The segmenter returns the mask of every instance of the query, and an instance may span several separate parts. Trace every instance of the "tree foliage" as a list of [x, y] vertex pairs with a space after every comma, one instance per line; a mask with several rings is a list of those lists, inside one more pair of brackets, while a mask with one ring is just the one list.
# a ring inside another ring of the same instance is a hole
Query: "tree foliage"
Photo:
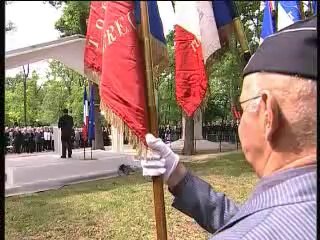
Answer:
[[[66, 68], [64, 65], [57, 61], [51, 61], [49, 65], [49, 70], [47, 73], [46, 79], [40, 79], [39, 75], [34, 70], [27, 80], [27, 124], [35, 125], [37, 122], [48, 125], [53, 124], [57, 124], [58, 119], [61, 115], [64, 108], [69, 109], [76, 125], [81, 127], [83, 119], [83, 85], [84, 77], [70, 69]], [[7, 77], [5, 80], [5, 114], [5, 119], [6, 125], [12, 125], [16, 123], [23, 126], [23, 83], [24, 77], [22, 72], [13, 77]]]
[[[16, 30], [16, 25], [11, 21], [10, 21], [6, 24], [5, 28], [5, 32], [9, 32], [15, 30]], [[8, 5], [12, 3], [12, 1], [5, 1], [5, 5]]]
[[[240, 95], [242, 79], [241, 78], [241, 73], [245, 63], [243, 61], [240, 55], [241, 50], [239, 44], [234, 43], [234, 38], [232, 38], [231, 46], [229, 50], [224, 51], [218, 56], [210, 67], [209, 86], [210, 91], [203, 117], [204, 121], [210, 121], [220, 119], [231, 118], [231, 112], [230, 110], [231, 102], [236, 100]], [[169, 68], [162, 76], [159, 88], [159, 107], [160, 123], [165, 124], [171, 122], [177, 122], [181, 120], [181, 111], [176, 102], [175, 97], [174, 70], [174, 51], [173, 42], [174, 32], [172, 31], [166, 36], [169, 55]], [[260, 1], [236, 1], [236, 5], [251, 52], [254, 52], [258, 46], [261, 29], [262, 12], [260, 10]]]
[[[6, 78], [5, 83], [6, 90], [5, 93], [5, 121], [7, 125], [12, 125], [16, 122], [22, 124], [24, 118], [23, 99], [23, 94], [24, 90], [23, 85], [23, 73], [18, 73], [14, 78], [10, 77]], [[42, 101], [43, 95], [43, 91], [42, 86], [39, 86], [38, 83], [39, 77], [35, 70], [27, 80], [27, 111], [27, 119], [29, 124], [34, 124], [39, 117], [39, 111]]]
[[[63, 108], [67, 108], [71, 110], [71, 114], [74, 118], [76, 125], [81, 126], [82, 122], [83, 106], [83, 84], [86, 79], [74, 71], [66, 67], [61, 63], [53, 60], [50, 64], [50, 69], [47, 74], [47, 79], [39, 79], [39, 76], [34, 72], [28, 77], [27, 84], [27, 116], [28, 124], [34, 124], [38, 121], [44, 124], [56, 124]], [[239, 96], [241, 89], [241, 74], [244, 63], [239, 54], [240, 50], [239, 44], [233, 43], [231, 48], [223, 53], [212, 65], [210, 70], [209, 82], [210, 92], [204, 113], [203, 120], [208, 121], [219, 119], [231, 118], [230, 104]], [[158, 108], [160, 124], [176, 123], [181, 121], [182, 112], [177, 104], [175, 96], [175, 82], [174, 41], [174, 33], [172, 30], [166, 37], [169, 56], [169, 67], [161, 76], [159, 80], [158, 93]], [[46, 1], [56, 8], [63, 6], [62, 16], [55, 24], [56, 29], [60, 31], [62, 37], [77, 34], [86, 35], [86, 23], [89, 13], [89, 1]], [[14, 122], [23, 123], [23, 74], [19, 73], [14, 77], [6, 77], [5, 82], [6, 91], [5, 94], [5, 121], [7, 125], [13, 125]], [[260, 10], [260, 2], [256, 1], [235, 1], [241, 20], [252, 53], [258, 47], [261, 28], [262, 13]], [[11, 23], [6, 26], [6, 31], [14, 30], [15, 24]], [[39, 86], [39, 82], [45, 83]], [[96, 103], [100, 103], [97, 98]]]
[[61, 37], [74, 35], [75, 34], [80, 34], [85, 35], [86, 33], [86, 28], [87, 24], [86, 23], [87, 20], [89, 15], [89, 11], [90, 1], [67, 1], [63, 10], [63, 13], [61, 17], [55, 24], [55, 28], [59, 31], [61, 32]]

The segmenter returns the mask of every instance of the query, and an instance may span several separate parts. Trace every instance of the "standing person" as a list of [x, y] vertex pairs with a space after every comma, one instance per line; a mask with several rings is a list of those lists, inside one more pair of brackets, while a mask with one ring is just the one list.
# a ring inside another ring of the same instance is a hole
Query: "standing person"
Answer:
[[15, 129], [13, 142], [14, 150], [15, 153], [20, 154], [22, 150], [23, 152], [24, 146], [24, 137], [23, 133], [22, 133], [20, 128], [16, 127]]
[[25, 126], [22, 131], [23, 137], [23, 139], [22, 152], [27, 153], [29, 153], [29, 132], [28, 134], [27, 129]]
[[169, 124], [166, 126], [165, 133], [165, 141], [166, 143], [170, 143], [171, 141], [171, 128]]
[[35, 135], [35, 130], [33, 130], [30, 126], [27, 131], [28, 131], [28, 153], [32, 153], [36, 151]]
[[40, 138], [40, 152], [44, 151], [45, 147], [44, 131], [44, 129], [42, 126], [40, 129], [41, 140]]
[[50, 134], [47, 126], [46, 128], [45, 126], [44, 130], [44, 134], [43, 132], [44, 136], [44, 150], [48, 151], [50, 148]]
[[206, 182], [190, 173], [179, 160], [179, 156], [173, 153], [171, 149], [159, 139], [150, 134], [146, 135], [146, 141], [149, 147], [160, 155], [161, 161], [155, 160], [141, 161], [144, 176], [158, 176], [162, 174], [165, 181], [174, 197], [173, 206], [180, 211], [195, 219], [198, 224], [213, 235], [211, 240], [251, 239], [258, 240], [281, 239], [312, 240], [317, 238], [317, 220], [316, 216], [317, 210], [317, 150], [316, 135], [317, 121], [316, 111], [317, 105], [317, 16], [310, 19], [300, 21], [265, 39], [250, 60], [244, 70], [244, 77], [240, 99], [240, 104], [243, 112], [238, 130], [242, 149], [246, 159], [252, 167], [260, 179], [255, 189], [247, 201], [241, 206], [232, 201], [224, 193], [218, 192]]
[[53, 151], [54, 151], [54, 144], [53, 133], [53, 129], [51, 126], [49, 130], [50, 136], [50, 150]]
[[40, 152], [41, 151], [40, 148], [41, 150], [40, 144], [41, 146], [41, 135], [40, 130], [41, 129], [37, 128], [34, 134], [35, 134], [35, 138], [36, 152]]
[[68, 148], [68, 158], [71, 158], [72, 156], [72, 143], [71, 139], [73, 131], [73, 127], [74, 123], [73, 124], [73, 119], [69, 114], [68, 116], [68, 111], [69, 110], [65, 109], [63, 111], [64, 116], [60, 117], [58, 124], [58, 127], [61, 128], [61, 132], [62, 150], [62, 154], [61, 158], [66, 158], [66, 151]]

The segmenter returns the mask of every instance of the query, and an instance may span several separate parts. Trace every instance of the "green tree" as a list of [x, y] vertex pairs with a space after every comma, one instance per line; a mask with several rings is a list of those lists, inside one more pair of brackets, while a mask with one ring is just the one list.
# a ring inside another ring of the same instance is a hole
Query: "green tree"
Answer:
[[67, 103], [66, 99], [68, 95], [68, 91], [64, 84], [61, 80], [53, 79], [54, 80], [49, 80], [45, 82], [44, 86], [43, 86], [45, 90], [44, 92], [43, 99], [40, 109], [41, 114], [39, 115], [39, 119], [41, 122], [53, 124], [57, 124], [59, 118], [62, 113], [62, 109], [67, 108]]
[[87, 21], [89, 15], [89, 11], [90, 1], [66, 1], [65, 8], [63, 9], [63, 13], [61, 17], [55, 24], [55, 28], [61, 32], [61, 37], [74, 35], [75, 34], [80, 34], [85, 35], [86, 33], [86, 19]]
[[249, 46], [252, 52], [255, 52], [259, 44], [262, 22], [263, 13], [260, 9], [260, 1], [235, 1], [235, 4], [239, 13], [241, 22], [242, 22], [244, 29], [245, 34], [248, 40]]
[[[24, 110], [23, 105], [24, 97], [23, 93], [24, 89], [23, 84], [23, 74], [19, 73], [14, 77], [9, 77], [5, 79], [5, 89], [6, 87], [5, 96], [5, 121], [6, 125], [12, 125], [16, 122], [20, 124], [20, 125], [24, 124]], [[26, 105], [27, 109], [27, 124], [34, 124], [40, 115], [39, 111], [42, 104], [43, 98], [43, 87], [38, 85], [39, 76], [34, 70], [31, 75], [27, 80], [27, 93], [26, 91], [27, 99]]]

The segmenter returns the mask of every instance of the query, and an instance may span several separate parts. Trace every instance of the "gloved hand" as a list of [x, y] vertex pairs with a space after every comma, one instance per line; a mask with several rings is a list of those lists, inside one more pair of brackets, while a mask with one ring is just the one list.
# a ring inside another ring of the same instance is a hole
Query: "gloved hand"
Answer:
[[151, 134], [146, 134], [146, 141], [148, 146], [152, 151], [152, 158], [147, 160], [142, 160], [141, 165], [143, 169], [143, 176], [159, 176], [163, 174], [163, 178], [166, 183], [172, 173], [176, 168], [179, 161], [179, 156], [172, 151], [169, 146], [166, 145], [160, 138], [156, 138]]

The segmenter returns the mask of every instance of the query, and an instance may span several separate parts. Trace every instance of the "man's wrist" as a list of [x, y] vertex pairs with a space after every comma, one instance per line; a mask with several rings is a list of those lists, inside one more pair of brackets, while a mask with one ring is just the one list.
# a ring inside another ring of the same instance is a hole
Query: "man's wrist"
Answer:
[[171, 189], [172, 189], [181, 182], [186, 175], [187, 174], [187, 170], [183, 164], [179, 162], [176, 168], [172, 173], [169, 178], [167, 182], [168, 187]]

